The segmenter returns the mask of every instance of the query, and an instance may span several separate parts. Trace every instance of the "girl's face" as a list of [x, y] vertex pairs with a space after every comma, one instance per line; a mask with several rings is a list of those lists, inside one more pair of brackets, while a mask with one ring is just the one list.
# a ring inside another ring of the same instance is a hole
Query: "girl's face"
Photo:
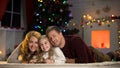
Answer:
[[29, 41], [28, 43], [28, 47], [31, 52], [35, 52], [37, 50], [38, 46], [38, 39], [36, 37], [32, 36]]
[[46, 38], [44, 39], [43, 39], [39, 41], [41, 49], [43, 49], [41, 50], [46, 52], [50, 50], [51, 45], [48, 39]]

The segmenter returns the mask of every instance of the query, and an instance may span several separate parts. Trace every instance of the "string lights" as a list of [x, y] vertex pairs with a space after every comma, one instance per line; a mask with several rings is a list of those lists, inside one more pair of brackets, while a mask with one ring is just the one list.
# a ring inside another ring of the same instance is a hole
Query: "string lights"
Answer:
[[115, 22], [115, 19], [120, 19], [120, 16], [117, 16], [113, 15], [100, 18], [93, 18], [91, 15], [87, 14], [88, 15], [83, 15], [82, 18], [82, 22], [81, 23], [83, 28], [85, 24], [86, 24], [91, 27], [93, 27], [93, 23], [97, 23], [99, 26], [108, 25], [106, 26], [110, 27], [110, 24]]

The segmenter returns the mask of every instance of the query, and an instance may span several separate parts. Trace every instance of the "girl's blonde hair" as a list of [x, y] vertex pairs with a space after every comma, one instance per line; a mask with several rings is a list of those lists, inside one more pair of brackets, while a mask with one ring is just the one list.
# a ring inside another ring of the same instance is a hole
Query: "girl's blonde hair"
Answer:
[[[52, 59], [52, 58], [54, 54], [54, 52], [52, 44], [50, 42], [50, 50], [48, 52], [49, 55], [48, 59]], [[44, 39], [48, 39], [48, 41], [49, 41], [48, 37], [45, 35], [43, 35], [40, 37], [38, 42], [42, 41]], [[46, 53], [43, 51], [42, 51], [40, 59], [41, 58], [42, 59], [44, 54]], [[40, 44], [39, 45], [40, 47]]]
[[[21, 48], [21, 54], [23, 57], [23, 61], [27, 61], [28, 59], [28, 57], [30, 52], [28, 47], [28, 43], [29, 43], [31, 37], [33, 36], [37, 38], [38, 40], [41, 36], [41, 34], [39, 32], [35, 31], [31, 31], [27, 33], [22, 43]], [[37, 51], [38, 54], [40, 52], [40, 48], [38, 48]]]

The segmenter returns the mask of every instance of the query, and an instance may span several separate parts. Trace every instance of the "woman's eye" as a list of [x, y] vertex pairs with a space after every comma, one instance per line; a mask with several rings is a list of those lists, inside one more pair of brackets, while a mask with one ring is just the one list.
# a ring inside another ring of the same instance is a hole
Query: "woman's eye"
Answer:
[[33, 43], [33, 41], [29, 41], [29, 43]]

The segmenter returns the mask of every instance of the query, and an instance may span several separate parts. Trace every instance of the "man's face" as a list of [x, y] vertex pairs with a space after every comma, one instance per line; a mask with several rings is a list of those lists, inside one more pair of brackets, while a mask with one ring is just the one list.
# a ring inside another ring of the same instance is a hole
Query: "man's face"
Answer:
[[53, 46], [59, 47], [61, 43], [62, 39], [62, 33], [60, 32], [59, 34], [57, 31], [53, 30], [49, 32], [48, 35], [49, 39]]

